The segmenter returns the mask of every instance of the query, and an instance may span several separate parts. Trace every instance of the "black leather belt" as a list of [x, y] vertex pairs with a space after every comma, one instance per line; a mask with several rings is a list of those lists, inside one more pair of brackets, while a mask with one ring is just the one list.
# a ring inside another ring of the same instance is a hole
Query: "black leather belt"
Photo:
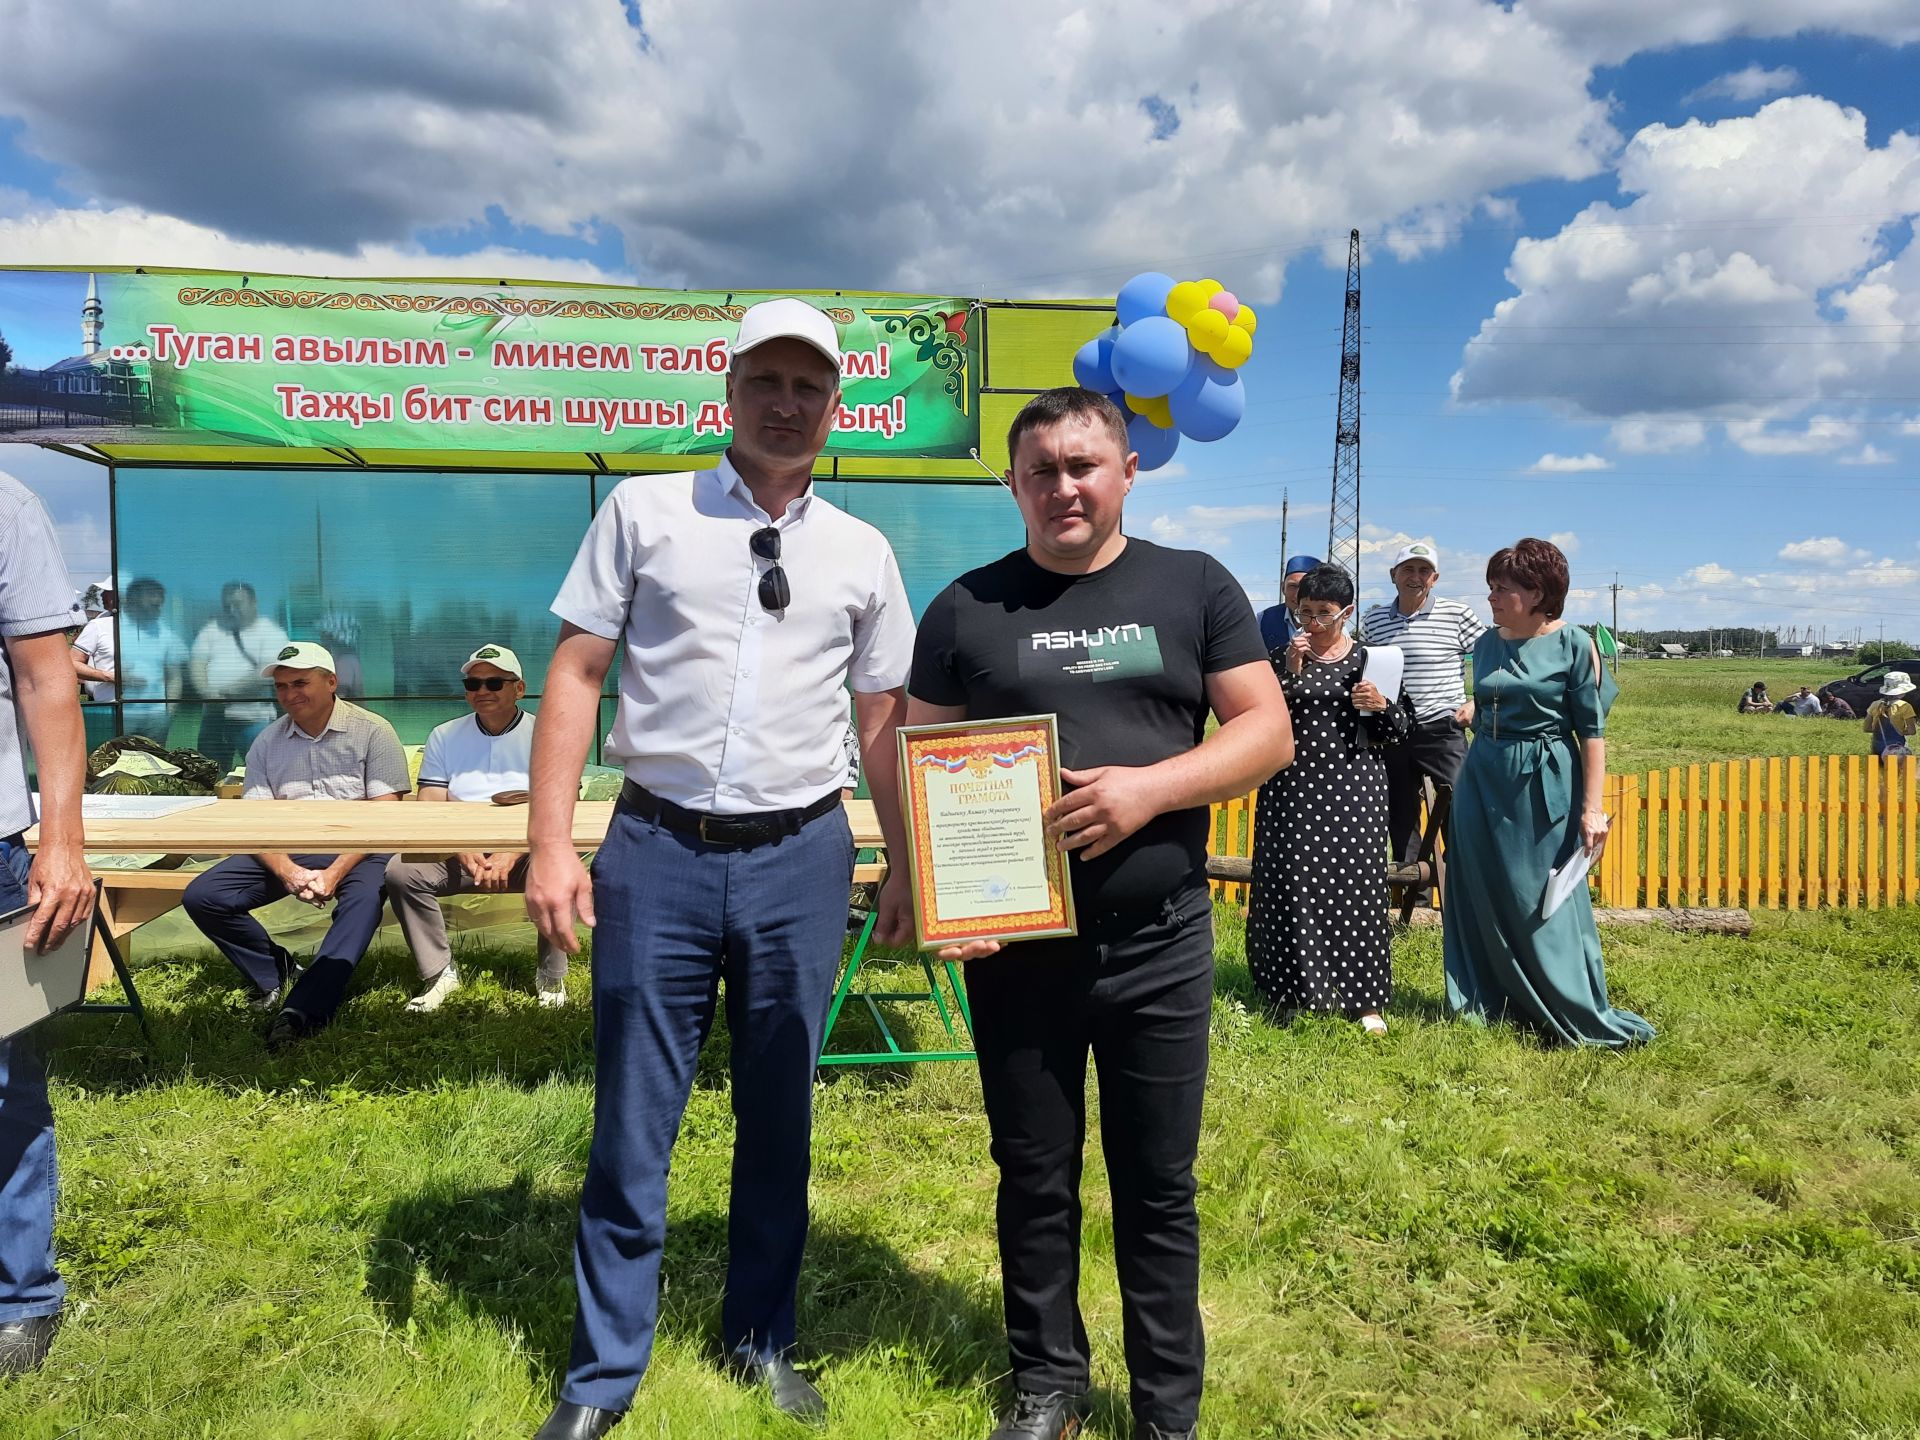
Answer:
[[706, 843], [746, 850], [797, 833], [804, 825], [840, 807], [842, 797], [836, 788], [806, 807], [736, 815], [720, 815], [690, 810], [657, 796], [629, 778], [623, 782], [619, 805], [649, 822], [656, 822], [675, 831], [694, 835]]

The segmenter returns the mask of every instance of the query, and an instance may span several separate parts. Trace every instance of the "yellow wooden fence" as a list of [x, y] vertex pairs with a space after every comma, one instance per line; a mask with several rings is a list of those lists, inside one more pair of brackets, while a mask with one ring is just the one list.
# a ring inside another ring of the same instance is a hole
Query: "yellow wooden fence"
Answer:
[[[1611, 907], [1673, 906], [1795, 909], [1827, 907], [1871, 908], [1920, 902], [1920, 757], [1885, 759], [1854, 755], [1737, 760], [1675, 767], [1606, 779], [1605, 799], [1612, 822], [1607, 848], [1593, 870], [1595, 902]], [[1213, 849], [1215, 854], [1251, 854], [1254, 796], [1213, 806]], [[1244, 906], [1246, 885], [1215, 883], [1215, 896]]]

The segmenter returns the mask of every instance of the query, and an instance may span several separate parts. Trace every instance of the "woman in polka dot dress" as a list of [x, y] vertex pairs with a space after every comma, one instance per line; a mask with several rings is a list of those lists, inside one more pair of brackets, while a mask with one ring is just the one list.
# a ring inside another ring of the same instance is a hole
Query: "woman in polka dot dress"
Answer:
[[1284, 1011], [1336, 1012], [1359, 1020], [1370, 1033], [1385, 1033], [1382, 1011], [1391, 995], [1387, 884], [1388, 810], [1385, 768], [1379, 749], [1406, 736], [1407, 710], [1361, 679], [1365, 652], [1345, 630], [1355, 600], [1352, 579], [1338, 566], [1322, 565], [1301, 580], [1295, 609], [1302, 628], [1287, 649], [1272, 652], [1295, 728], [1295, 762], [1261, 787], [1256, 809], [1247, 951], [1253, 978], [1272, 1006]]

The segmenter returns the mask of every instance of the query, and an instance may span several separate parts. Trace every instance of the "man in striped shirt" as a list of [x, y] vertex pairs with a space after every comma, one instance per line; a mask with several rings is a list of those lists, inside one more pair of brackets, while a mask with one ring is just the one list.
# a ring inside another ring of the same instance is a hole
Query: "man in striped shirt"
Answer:
[[1450, 786], [1456, 781], [1466, 754], [1465, 729], [1472, 719], [1473, 705], [1464, 692], [1463, 663], [1486, 627], [1465, 605], [1432, 595], [1439, 576], [1434, 546], [1416, 541], [1399, 549], [1390, 571], [1397, 599], [1367, 611], [1361, 631], [1366, 645], [1396, 646], [1405, 653], [1404, 688], [1414, 707], [1415, 726], [1405, 741], [1384, 751], [1388, 774], [1390, 833], [1393, 859], [1410, 860], [1418, 853], [1420, 837], [1420, 789], [1425, 777]]

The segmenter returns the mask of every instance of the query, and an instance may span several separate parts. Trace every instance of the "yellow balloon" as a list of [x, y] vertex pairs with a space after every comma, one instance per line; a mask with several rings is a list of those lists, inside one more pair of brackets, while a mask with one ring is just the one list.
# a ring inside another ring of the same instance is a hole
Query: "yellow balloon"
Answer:
[[1215, 362], [1228, 369], [1238, 369], [1250, 356], [1253, 349], [1253, 338], [1247, 331], [1237, 326], [1229, 325], [1223, 338], [1211, 353]]
[[1126, 407], [1135, 414], [1146, 414], [1153, 403], [1153, 400], [1124, 393], [1123, 397]]
[[1197, 282], [1202, 292], [1204, 298], [1209, 298], [1214, 294], [1219, 292], [1225, 288], [1219, 281], [1209, 278]]
[[1211, 354], [1222, 342], [1232, 327], [1224, 314], [1211, 308], [1202, 308], [1187, 323], [1188, 334], [1194, 346], [1203, 353]]
[[1184, 325], [1200, 310], [1206, 307], [1207, 297], [1196, 282], [1184, 281], [1176, 284], [1169, 293], [1165, 307], [1166, 314], [1178, 323]]
[[1242, 304], [1238, 312], [1231, 323], [1242, 329], [1250, 336], [1254, 335], [1257, 330], [1257, 317], [1252, 307]]
[[1170, 408], [1170, 403], [1167, 397], [1156, 397], [1145, 402], [1147, 408], [1139, 412], [1154, 426], [1162, 430], [1173, 429], [1175, 424]]

